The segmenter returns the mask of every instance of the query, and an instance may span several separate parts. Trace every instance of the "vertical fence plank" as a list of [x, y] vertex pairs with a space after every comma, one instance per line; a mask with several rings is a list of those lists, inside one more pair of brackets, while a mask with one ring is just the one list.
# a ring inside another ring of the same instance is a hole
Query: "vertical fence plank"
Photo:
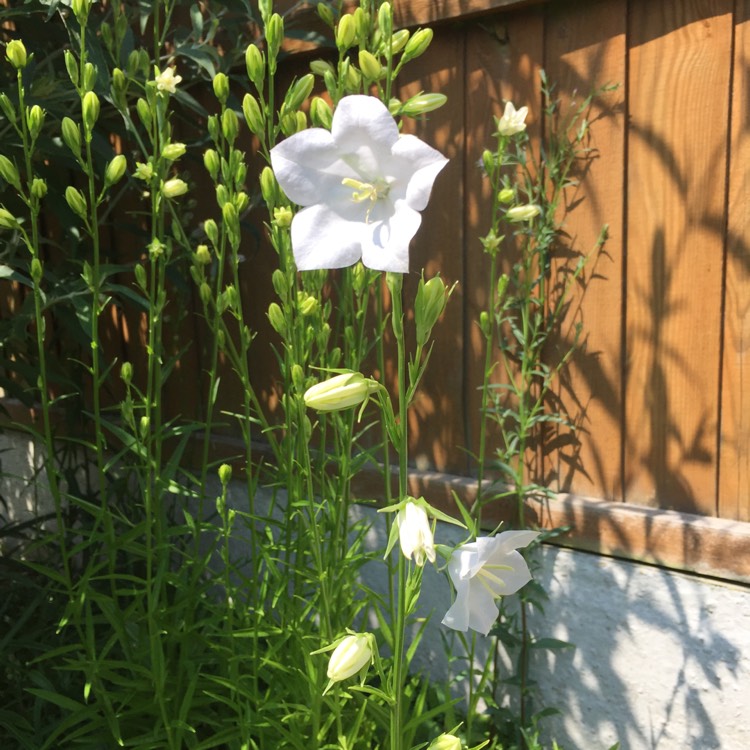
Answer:
[[573, 175], [581, 184], [567, 192], [564, 207], [564, 231], [568, 237], [561, 258], [554, 266], [558, 282], [566, 284], [581, 255], [592, 252], [604, 223], [609, 225], [609, 237], [604, 252], [591, 256], [578, 283], [571, 285], [570, 303], [554, 353], [559, 358], [565, 354], [575, 340], [575, 325], [581, 325], [580, 344], [563, 375], [558, 393], [563, 411], [578, 428], [574, 434], [563, 428], [549, 445], [548, 467], [560, 490], [611, 500], [621, 500], [622, 325], [623, 203], [626, 6], [625, 0], [608, 0], [550, 7], [545, 30], [545, 67], [550, 83], [556, 85], [555, 94], [561, 98], [563, 116], [593, 90], [606, 84], [619, 84], [618, 90], [601, 94], [586, 115], [591, 123], [590, 139], [585, 145], [593, 150], [581, 160]]
[[750, 289], [750, 0], [741, 0], [737, 5], [735, 20], [735, 52], [732, 106], [729, 181], [723, 367], [722, 375], [719, 504], [719, 515], [723, 518], [750, 521]]
[[628, 367], [626, 389], [625, 499], [632, 502], [712, 515], [716, 512], [718, 378], [723, 240], [720, 218], [724, 209], [725, 161], [733, 3], [723, 0], [699, 3], [632, 1], [630, 15], [630, 48], [628, 200], [627, 317]]
[[[410, 255], [410, 273], [405, 280], [405, 299], [411, 307], [422, 268], [426, 279], [439, 273], [448, 285], [457, 282], [463, 287], [462, 251], [464, 243], [462, 160], [464, 133], [463, 101], [464, 97], [464, 35], [447, 25], [436, 29], [432, 44], [426, 54], [406, 66], [399, 78], [399, 97], [404, 100], [423, 91], [445, 94], [448, 98], [446, 105], [415, 120], [405, 120], [403, 132], [412, 132], [448, 157], [449, 161], [436, 180], [430, 202], [422, 215], [422, 224], [412, 244]], [[459, 473], [466, 471], [466, 457], [463, 451], [463, 420], [460, 397], [463, 387], [463, 348], [460, 294], [456, 294], [450, 301], [443, 319], [434, 329], [434, 344], [429, 365], [410, 415], [411, 457], [419, 467]]]

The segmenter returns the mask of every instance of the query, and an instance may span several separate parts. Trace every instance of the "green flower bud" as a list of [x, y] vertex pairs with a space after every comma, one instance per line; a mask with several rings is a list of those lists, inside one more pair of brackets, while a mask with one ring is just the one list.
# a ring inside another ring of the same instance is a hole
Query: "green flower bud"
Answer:
[[358, 60], [360, 68], [364, 76], [367, 80], [374, 81], [380, 80], [384, 73], [384, 68], [373, 54], [366, 50], [360, 50], [358, 56]]
[[251, 44], [247, 46], [245, 58], [248, 76], [255, 86], [258, 91], [262, 91], [264, 83], [265, 71], [265, 62], [262, 54], [257, 45]]
[[229, 95], [229, 80], [225, 73], [220, 72], [215, 75], [213, 82], [213, 90], [217, 99], [221, 104], [225, 104]]
[[336, 31], [336, 47], [342, 52], [350, 48], [354, 42], [356, 35], [355, 21], [351, 14], [343, 14], [339, 21]]
[[320, 303], [315, 297], [300, 290], [297, 294], [297, 298], [298, 308], [301, 314], [306, 317], [315, 314], [320, 308]]
[[133, 372], [133, 365], [127, 361], [122, 364], [120, 371], [120, 378], [126, 385], [130, 385], [132, 380]]
[[503, 238], [502, 236], [498, 237], [492, 228], [485, 237], [480, 240], [485, 250], [490, 256], [494, 256], [498, 251]]
[[84, 96], [82, 106], [83, 120], [84, 128], [90, 132], [98, 119], [100, 112], [100, 104], [98, 96], [92, 91], [88, 91]]
[[332, 74], [335, 72], [333, 66], [329, 62], [322, 60], [313, 60], [309, 66], [312, 73], [321, 77], [325, 76], [327, 72]]
[[295, 113], [290, 112], [285, 114], [281, 117], [280, 124], [282, 132], [287, 137], [297, 133], [297, 119]]
[[354, 10], [353, 16], [355, 25], [355, 41], [360, 42], [366, 40], [369, 33], [370, 18], [368, 13], [360, 6]]
[[83, 78], [83, 87], [86, 92], [89, 92], [93, 90], [96, 82], [97, 74], [96, 67], [92, 63], [88, 62], [84, 65]]
[[113, 50], [113, 34], [112, 27], [109, 23], [103, 22], [100, 25], [99, 29], [104, 45], [112, 54]]
[[265, 120], [258, 102], [256, 98], [250, 94], [245, 94], [242, 105], [243, 112], [247, 125], [251, 132], [258, 136], [262, 135], [265, 129]]
[[395, 55], [402, 51], [407, 44], [410, 38], [410, 32], [406, 29], [401, 29], [394, 33], [391, 40], [391, 54]]
[[307, 129], [308, 124], [306, 115], [304, 111], [298, 110], [295, 115], [296, 123], [296, 133]]
[[239, 191], [235, 196], [234, 200], [234, 204], [239, 214], [242, 214], [246, 210], [249, 205], [250, 198], [245, 191]]
[[212, 292], [211, 288], [208, 283], [204, 282], [200, 284], [199, 291], [199, 295], [201, 300], [204, 305], [208, 305], [208, 304], [212, 297]]
[[511, 188], [504, 188], [498, 192], [498, 200], [500, 203], [507, 204], [513, 201], [515, 197], [515, 191]]
[[217, 152], [213, 149], [207, 149], [203, 156], [204, 164], [212, 179], [212, 180], [216, 181], [220, 168], [220, 160]]
[[150, 421], [148, 417], [142, 416], [139, 423], [139, 431], [141, 439], [145, 439], [148, 433], [150, 426]]
[[147, 101], [143, 98], [139, 98], [136, 103], [136, 109], [140, 120], [146, 130], [150, 130], [153, 120], [151, 110]]
[[34, 105], [27, 111], [27, 124], [32, 140], [38, 138], [43, 126], [45, 117], [45, 113], [39, 105]]
[[319, 2], [316, 8], [318, 15], [325, 24], [332, 28], [334, 27], [334, 18], [333, 13], [329, 5], [322, 2]]
[[442, 279], [438, 275], [425, 282], [423, 276], [419, 283], [415, 303], [416, 338], [419, 345], [423, 346], [427, 343], [432, 329], [442, 314], [447, 303], [448, 291]]
[[311, 100], [310, 109], [310, 118], [313, 125], [317, 127], [321, 127], [330, 130], [332, 122], [332, 110], [326, 101], [320, 97], [315, 97]]
[[383, 38], [386, 39], [390, 38], [393, 32], [392, 21], [392, 12], [390, 2], [383, 2], [378, 10], [378, 27]]
[[273, 0], [258, 0], [258, 6], [263, 22], [267, 23], [269, 17], [272, 11]]
[[219, 138], [219, 130], [220, 124], [218, 115], [211, 115], [207, 120], [207, 127], [209, 134], [214, 142], [218, 142]]
[[210, 251], [207, 245], [203, 244], [199, 244], [196, 250], [194, 258], [196, 263], [202, 266], [205, 266], [210, 264], [212, 260]]
[[3, 155], [0, 155], [0, 175], [6, 182], [17, 190], [21, 190], [21, 184], [19, 174], [17, 169], [13, 162], [11, 162], [9, 158]]
[[129, 55], [127, 60], [126, 67], [127, 72], [130, 77], [134, 77], [137, 73], [140, 67], [140, 54], [139, 50], [132, 50]]
[[0, 228], [5, 229], [17, 229], [19, 226], [18, 222], [13, 214], [3, 207], [0, 207]]
[[533, 204], [528, 204], [513, 207], [508, 209], [506, 213], [506, 219], [511, 222], [518, 223], [532, 220], [541, 214], [540, 206]]
[[108, 187], [116, 184], [121, 180], [125, 173], [127, 165], [127, 161], [125, 155], [119, 154], [114, 157], [106, 167], [104, 178], [105, 185]]
[[219, 236], [218, 227], [214, 219], [208, 219], [204, 221], [203, 228], [206, 235], [210, 241], [215, 247], [218, 246]]
[[40, 178], [36, 177], [32, 180], [30, 191], [32, 196], [38, 201], [42, 200], [46, 196], [47, 192], [47, 186], [46, 181]]
[[278, 268], [274, 270], [272, 277], [272, 284], [276, 293], [282, 301], [286, 301], [288, 296], [287, 293], [287, 284], [285, 274]]
[[405, 47], [402, 62], [414, 59], [420, 56], [427, 50], [433, 38], [433, 30], [430, 28], [418, 29], [409, 40]]
[[283, 336], [285, 335], [286, 325], [284, 315], [280, 306], [276, 302], [272, 302], [269, 306], [267, 315], [270, 323], [273, 328], [279, 335]]
[[232, 478], [232, 467], [227, 464], [222, 464], [218, 470], [218, 474], [221, 484], [225, 487], [228, 485]]
[[506, 274], [502, 274], [498, 279], [496, 293], [496, 304], [502, 303], [506, 295], [509, 282], [509, 278]]
[[136, 281], [139, 287], [144, 291], [146, 291], [148, 287], [148, 282], [146, 273], [145, 269], [141, 264], [137, 264], [134, 268], [134, 273]]
[[285, 98], [285, 104], [288, 109], [293, 110], [297, 110], [307, 98], [311, 92], [314, 84], [314, 77], [312, 73], [308, 73], [302, 77], [291, 86]]
[[217, 205], [221, 208], [229, 201], [229, 192], [226, 186], [222, 184], [217, 185], [215, 190], [216, 196]]
[[65, 191], [65, 197], [66, 201], [73, 212], [82, 219], [86, 219], [87, 215], [87, 204], [86, 199], [82, 192], [72, 186], [68, 186]]
[[361, 73], [353, 66], [350, 65], [346, 70], [345, 83], [345, 87], [347, 91], [356, 93], [360, 90], [362, 79]]
[[291, 380], [297, 391], [302, 391], [304, 387], [304, 383], [305, 379], [304, 374], [304, 369], [298, 364], [296, 363], [292, 365], [291, 372]]
[[366, 378], [358, 372], [347, 372], [333, 377], [308, 388], [304, 395], [304, 403], [310, 408], [322, 412], [343, 410], [360, 404], [368, 398], [379, 386], [375, 381]]
[[479, 322], [480, 328], [485, 338], [485, 339], [489, 340], [491, 338], [492, 330], [491, 326], [490, 317], [487, 311], [483, 310], [480, 314], [479, 318]]
[[64, 59], [66, 70], [73, 85], [77, 87], [79, 80], [79, 68], [77, 60], [71, 51], [66, 49], [64, 52]]
[[229, 230], [237, 230], [239, 225], [239, 216], [235, 206], [230, 200], [222, 205], [222, 216], [223, 220], [228, 226]]
[[81, 25], [84, 25], [90, 9], [90, 0], [71, 0], [71, 9]]
[[272, 169], [268, 166], [263, 169], [260, 177], [261, 195], [271, 211], [279, 201], [279, 187]]
[[239, 132], [239, 123], [236, 113], [230, 109], [226, 109], [222, 114], [222, 133], [230, 145], [235, 141]]
[[39, 285], [43, 277], [43, 268], [40, 260], [36, 257], [31, 259], [30, 270], [30, 274], [32, 279], [36, 285]]
[[127, 79], [124, 73], [120, 68], [117, 67], [112, 70], [112, 84], [111, 84], [113, 92], [120, 94], [125, 92], [127, 88]]
[[6, 57], [14, 68], [19, 69], [25, 68], [27, 64], [27, 53], [24, 45], [21, 40], [14, 39], [7, 44], [6, 51]]
[[240, 304], [238, 291], [235, 286], [230, 284], [226, 288], [223, 293], [226, 308], [232, 310], [237, 310]]
[[10, 123], [15, 123], [17, 118], [14, 105], [5, 93], [0, 93], [0, 108], [2, 109], [3, 113]]
[[174, 161], [178, 159], [186, 153], [186, 146], [182, 143], [168, 143], [162, 150], [162, 157], [169, 161]]
[[405, 116], [414, 117], [437, 109], [445, 104], [448, 98], [445, 95], [437, 93], [430, 93], [428, 94], [422, 94], [412, 97], [403, 104], [401, 108], [401, 113]]
[[445, 733], [443, 733], [430, 743], [427, 750], [462, 750], [462, 745], [460, 739], [454, 735]]
[[174, 178], [167, 180], [163, 183], [161, 191], [165, 198], [172, 199], [185, 194], [188, 190], [188, 186], [186, 182], [178, 178]]
[[272, 75], [276, 70], [277, 58], [280, 47], [284, 37], [284, 22], [282, 17], [275, 12], [270, 18], [266, 27], [266, 38], [268, 47], [267, 56], [269, 71]]
[[285, 206], [274, 208], [273, 215], [275, 224], [281, 228], [289, 228], [291, 225], [293, 214], [290, 208]]

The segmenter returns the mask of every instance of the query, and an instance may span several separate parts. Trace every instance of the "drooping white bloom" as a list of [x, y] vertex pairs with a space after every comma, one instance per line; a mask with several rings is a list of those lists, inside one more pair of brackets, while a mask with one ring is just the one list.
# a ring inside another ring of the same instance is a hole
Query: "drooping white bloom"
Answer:
[[398, 527], [399, 539], [402, 552], [407, 559], [413, 559], [418, 566], [422, 567], [425, 562], [425, 558], [434, 564], [436, 555], [432, 530], [427, 513], [424, 508], [412, 502], [408, 502], [396, 515], [396, 523]]
[[175, 75], [175, 69], [172, 67], [168, 67], [156, 76], [155, 80], [156, 86], [158, 91], [163, 91], [172, 94], [176, 93], [176, 87], [182, 80], [182, 76]]
[[397, 124], [383, 103], [371, 96], [355, 95], [344, 97], [335, 110], [330, 132], [322, 128], [311, 128], [296, 133], [272, 149], [271, 161], [277, 180], [290, 200], [304, 207], [294, 218], [291, 229], [292, 246], [298, 270], [329, 269], [349, 266], [361, 259], [365, 266], [380, 271], [407, 272], [409, 243], [421, 224], [420, 213], [427, 205], [435, 178], [448, 161], [445, 157], [413, 135], [400, 135]]
[[508, 531], [492, 537], [478, 537], [475, 542], [465, 544], [455, 550], [448, 564], [449, 575], [456, 590], [456, 599], [442, 620], [443, 625], [465, 632], [470, 628], [484, 635], [488, 633], [498, 615], [499, 610], [495, 600], [501, 596], [513, 594], [529, 581], [531, 577], [527, 564], [517, 549], [526, 546], [538, 536], [538, 531]]
[[338, 682], [354, 676], [373, 660], [372, 638], [371, 634], [352, 634], [347, 636], [340, 642], [331, 655], [327, 671], [327, 676], [331, 682]]
[[524, 106], [517, 111], [512, 102], [508, 101], [505, 107], [503, 116], [497, 121], [498, 129], [498, 133], [503, 136], [511, 136], [526, 130], [525, 120], [528, 113], [528, 107]]

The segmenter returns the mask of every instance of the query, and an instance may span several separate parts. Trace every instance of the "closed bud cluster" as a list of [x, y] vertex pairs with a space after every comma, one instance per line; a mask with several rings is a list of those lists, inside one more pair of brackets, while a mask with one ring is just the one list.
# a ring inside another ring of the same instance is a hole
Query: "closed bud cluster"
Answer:
[[184, 195], [188, 190], [188, 186], [186, 182], [178, 178], [172, 178], [164, 182], [162, 186], [162, 193], [165, 198], [172, 199]]
[[21, 186], [19, 174], [17, 169], [13, 162], [7, 157], [3, 155], [0, 155], [0, 175], [6, 182], [17, 190], [20, 190]]
[[33, 141], [39, 136], [43, 126], [45, 117], [45, 113], [39, 105], [34, 105], [27, 111], [27, 122], [29, 133]]
[[262, 91], [264, 82], [265, 72], [265, 60], [257, 45], [251, 43], [246, 50], [245, 58], [248, 77], [253, 83], [258, 91]]
[[120, 181], [124, 175], [127, 167], [126, 157], [120, 153], [114, 157], [107, 166], [105, 172], [104, 180], [107, 187], [114, 185]]
[[66, 201], [73, 212], [82, 219], [86, 219], [87, 211], [87, 204], [86, 199], [82, 192], [72, 186], [68, 186], [65, 191], [65, 197]]
[[186, 153], [186, 146], [182, 143], [168, 143], [162, 150], [162, 157], [169, 161], [174, 161], [178, 159]]
[[418, 29], [405, 45], [402, 62], [415, 59], [424, 53], [429, 46], [433, 38], [433, 32], [430, 28]]
[[315, 97], [311, 100], [310, 109], [310, 118], [313, 125], [317, 127], [321, 127], [330, 130], [332, 123], [332, 112], [331, 108], [325, 100], [320, 97]]
[[265, 126], [264, 117], [257, 99], [249, 93], [244, 96], [242, 104], [243, 113], [247, 124], [250, 131], [256, 135], [260, 135], [264, 132]]
[[6, 51], [6, 56], [12, 66], [18, 70], [26, 67], [27, 63], [27, 53], [24, 45], [22, 41], [17, 39], [13, 39], [7, 44]]
[[447, 99], [445, 95], [437, 93], [430, 93], [426, 94], [422, 94], [412, 97], [403, 104], [401, 108], [401, 114], [411, 117], [415, 117], [435, 110], [442, 106], [446, 103]]

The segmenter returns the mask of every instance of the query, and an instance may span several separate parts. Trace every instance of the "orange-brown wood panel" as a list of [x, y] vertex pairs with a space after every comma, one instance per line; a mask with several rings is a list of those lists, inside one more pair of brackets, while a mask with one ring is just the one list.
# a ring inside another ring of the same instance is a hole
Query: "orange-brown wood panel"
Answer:
[[628, 86], [629, 127], [627, 185], [627, 341], [625, 499], [631, 502], [711, 515], [716, 512], [719, 343], [722, 284], [723, 232], [716, 220], [724, 210], [728, 111], [732, 40], [732, 1], [654, 3], [632, 0], [629, 17], [630, 66]]
[[438, 21], [456, 18], [463, 18], [491, 13], [496, 11], [543, 2], [547, 0], [394, 0], [393, 4], [396, 23], [402, 26], [431, 23]]
[[[445, 106], [418, 119], [405, 121], [403, 131], [415, 134], [449, 158], [449, 162], [437, 178], [429, 204], [422, 216], [422, 224], [412, 244], [410, 255], [410, 271], [405, 284], [405, 305], [412, 307], [420, 272], [424, 267], [426, 279], [438, 273], [449, 285], [459, 281], [459, 289], [463, 288], [464, 205], [463, 200], [464, 86], [464, 34], [444, 25], [436, 29], [433, 41], [427, 53], [405, 67], [399, 79], [399, 96], [403, 100], [422, 91], [446, 94], [449, 100]], [[459, 473], [466, 471], [466, 456], [461, 447], [463, 443], [463, 341], [461, 296], [459, 291], [451, 299], [443, 319], [433, 330], [434, 344], [429, 365], [412, 410], [410, 421], [410, 455], [418, 466]], [[408, 328], [414, 323], [410, 310]]]
[[[561, 289], [570, 289], [570, 304], [553, 348], [552, 366], [569, 351], [576, 339], [575, 325], [582, 327], [578, 347], [555, 390], [563, 412], [577, 428], [574, 433], [563, 427], [548, 446], [547, 480], [560, 490], [611, 500], [621, 500], [622, 376], [622, 276], [624, 245], [623, 222], [624, 114], [626, 43], [626, 5], [624, 0], [606, 0], [602, 2], [566, 3], [548, 7], [545, 30], [545, 70], [561, 101], [563, 119], [595, 89], [608, 84], [619, 84], [617, 90], [599, 94], [585, 116], [590, 122], [590, 135], [583, 145], [592, 150], [580, 159], [571, 176], [580, 183], [566, 192], [560, 218], [563, 222], [564, 239], [553, 267], [553, 305]], [[578, 284], [569, 280], [580, 258], [591, 254]], [[604, 224], [609, 226], [608, 240], [602, 252], [592, 253]]]
[[[465, 286], [463, 290], [466, 384], [464, 394], [467, 448], [475, 453], [479, 447], [481, 397], [478, 388], [482, 385], [484, 370], [484, 340], [477, 323], [480, 313], [487, 308], [490, 286], [494, 281], [489, 279], [490, 263], [479, 240], [490, 230], [492, 198], [488, 181], [484, 178], [478, 165], [485, 149], [495, 149], [495, 118], [502, 115], [506, 101], [512, 101], [516, 107], [528, 106], [527, 130], [532, 139], [538, 137], [540, 118], [540, 74], [543, 52], [543, 17], [536, 8], [529, 11], [493, 16], [467, 27], [466, 100], [465, 192], [466, 243], [464, 252]], [[500, 251], [500, 272], [507, 272], [518, 257], [511, 240]], [[494, 369], [497, 381], [503, 378], [504, 368], [499, 366]], [[536, 455], [532, 450], [526, 458], [533, 467]], [[491, 433], [491, 446], [497, 444], [497, 434]]]
[[735, 10], [735, 55], [731, 110], [731, 135], [730, 150], [724, 326], [723, 368], [722, 372], [719, 513], [722, 518], [750, 521], [750, 94], [750, 1], [742, 0]]

